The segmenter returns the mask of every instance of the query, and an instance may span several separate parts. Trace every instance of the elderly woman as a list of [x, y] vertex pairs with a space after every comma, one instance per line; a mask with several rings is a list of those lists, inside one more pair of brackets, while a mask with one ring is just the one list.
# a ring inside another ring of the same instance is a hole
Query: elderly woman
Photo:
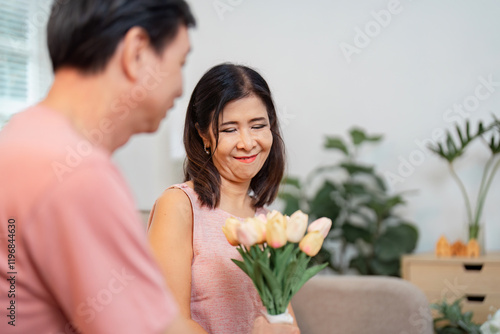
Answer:
[[[179, 305], [181, 314], [201, 333], [232, 334], [247, 334], [251, 332], [255, 321], [254, 331], [264, 323], [259, 316], [264, 307], [252, 282], [230, 259], [241, 258], [236, 249], [228, 243], [222, 231], [226, 219], [232, 216], [242, 219], [266, 212], [264, 206], [270, 204], [276, 197], [285, 166], [285, 154], [275, 109], [267, 82], [256, 72], [248, 67], [229, 64], [222, 64], [212, 68], [203, 76], [193, 91], [186, 114], [184, 134], [184, 143], [187, 156], [185, 167], [185, 182], [168, 188], [155, 203], [149, 221], [149, 238], [156, 257], [162, 268], [167, 282]], [[282, 325], [281, 332], [298, 333], [297, 326]]]

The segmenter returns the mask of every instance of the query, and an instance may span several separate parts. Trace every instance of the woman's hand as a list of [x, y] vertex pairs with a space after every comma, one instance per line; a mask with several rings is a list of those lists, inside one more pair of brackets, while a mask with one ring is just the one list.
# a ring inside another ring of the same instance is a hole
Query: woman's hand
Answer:
[[259, 316], [254, 322], [254, 325], [251, 334], [300, 334], [300, 330], [296, 325], [282, 324], [272, 324], [267, 321], [263, 316]]

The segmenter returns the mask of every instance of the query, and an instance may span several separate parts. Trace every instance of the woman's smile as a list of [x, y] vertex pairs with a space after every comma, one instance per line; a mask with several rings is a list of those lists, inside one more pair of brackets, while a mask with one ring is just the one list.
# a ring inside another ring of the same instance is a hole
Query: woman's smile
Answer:
[[245, 156], [235, 157], [235, 159], [241, 162], [246, 163], [250, 163], [256, 160], [257, 154], [253, 154], [255, 155]]

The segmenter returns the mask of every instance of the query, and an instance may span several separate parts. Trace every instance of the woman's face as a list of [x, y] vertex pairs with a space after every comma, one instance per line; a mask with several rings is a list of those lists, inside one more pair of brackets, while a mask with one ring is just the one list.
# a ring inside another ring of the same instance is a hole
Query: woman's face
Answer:
[[[228, 103], [223, 110], [219, 118], [219, 140], [217, 148], [213, 154], [212, 158], [215, 166], [218, 170], [222, 178], [232, 182], [249, 182], [261, 169], [269, 155], [273, 141], [269, 120], [266, 108], [261, 99], [254, 95], [253, 95]], [[211, 130], [210, 148], [215, 147], [215, 139]]]

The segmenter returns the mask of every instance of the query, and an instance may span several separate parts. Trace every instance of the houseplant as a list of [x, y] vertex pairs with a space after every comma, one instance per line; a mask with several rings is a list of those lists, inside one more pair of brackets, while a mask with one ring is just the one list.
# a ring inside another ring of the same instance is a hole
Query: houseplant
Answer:
[[361, 128], [354, 128], [349, 131], [349, 141], [337, 136], [328, 136], [323, 147], [327, 150], [333, 150], [341, 154], [341, 159], [335, 163], [320, 166], [312, 171], [305, 180], [289, 176], [283, 180], [283, 186], [279, 196], [285, 203], [284, 213], [288, 214], [299, 209], [309, 214], [312, 219], [325, 216], [333, 220], [333, 226], [322, 249], [314, 259], [316, 263], [329, 262], [329, 267], [334, 271], [341, 274], [353, 269], [364, 275], [384, 275], [399, 276], [401, 255], [414, 251], [418, 237], [418, 232], [414, 225], [406, 221], [394, 211], [405, 202], [401, 194], [389, 194], [385, 182], [375, 170], [374, 166], [364, 164], [358, 161], [358, 154], [364, 144], [380, 142], [382, 136], [366, 134]]
[[[500, 166], [500, 136], [500, 122], [493, 114], [493, 121], [489, 124], [485, 126], [482, 121], [478, 121], [477, 131], [471, 130], [470, 120], [466, 120], [463, 128], [459, 125], [455, 125], [455, 137], [451, 132], [447, 132], [444, 141], [435, 145], [430, 145], [429, 149], [436, 153], [438, 156], [447, 161], [450, 173], [454, 180], [457, 184], [464, 199], [466, 211], [468, 228], [468, 236], [469, 240], [474, 239], [478, 240], [480, 234], [482, 213], [488, 192], [496, 173]], [[476, 202], [475, 208], [472, 207], [471, 198], [468, 194], [464, 184], [456, 172], [454, 164], [459, 157], [463, 156], [466, 148], [478, 139], [490, 150], [490, 156], [484, 166]], [[491, 135], [489, 139], [485, 137]]]
[[469, 312], [462, 313], [462, 309], [461, 305], [463, 298], [464, 297], [457, 299], [451, 303], [447, 303], [447, 301], [443, 301], [439, 303], [435, 303], [431, 304], [431, 308], [437, 310], [437, 316], [434, 320], [434, 329], [437, 334], [465, 334], [469, 333], [474, 334], [481, 334], [480, 325], [472, 321], [473, 313]]
[[487, 320], [481, 325], [476, 323], [472, 320], [473, 314], [471, 311], [462, 313], [462, 303], [465, 297], [461, 297], [449, 303], [445, 300], [432, 304], [429, 306], [437, 311], [436, 317], [434, 317], [434, 329], [437, 334], [496, 334], [500, 333], [500, 309], [493, 314], [489, 315]]

